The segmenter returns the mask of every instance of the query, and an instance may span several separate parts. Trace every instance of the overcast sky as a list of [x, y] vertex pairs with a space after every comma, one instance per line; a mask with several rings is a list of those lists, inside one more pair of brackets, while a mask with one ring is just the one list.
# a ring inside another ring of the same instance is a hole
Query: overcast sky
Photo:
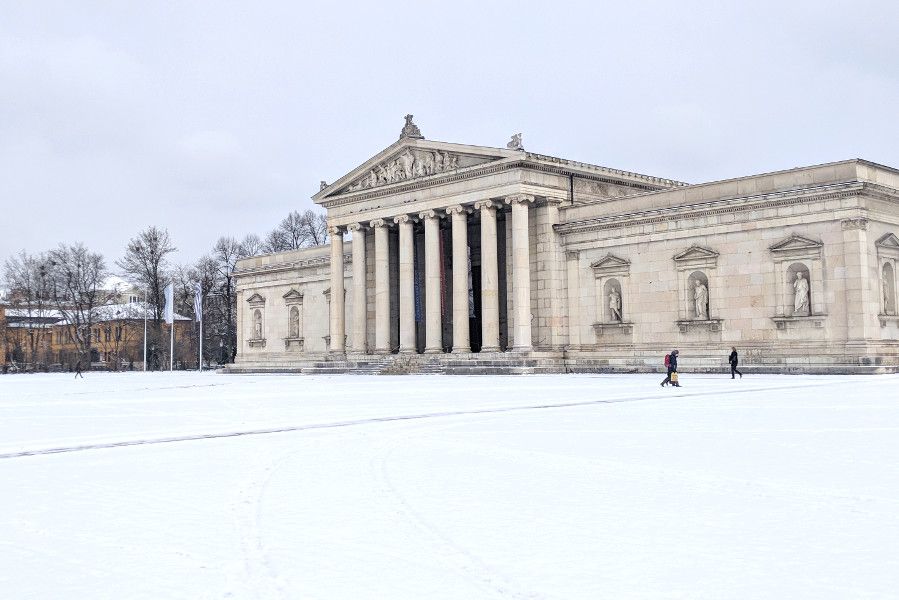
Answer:
[[503, 147], [512, 133], [523, 132], [527, 150], [693, 183], [857, 157], [899, 167], [899, 9], [896, 2], [607, 2], [404, 2], [340, 3], [187, 1], [165, 2], [4, 0], [0, 12], [0, 260], [21, 249], [35, 252], [66, 242], [81, 241], [115, 261], [131, 236], [150, 224], [168, 228], [179, 250], [178, 261], [194, 261], [222, 235], [264, 234], [291, 210], [310, 208], [320, 180], [333, 181], [396, 140], [408, 112], [428, 139]]

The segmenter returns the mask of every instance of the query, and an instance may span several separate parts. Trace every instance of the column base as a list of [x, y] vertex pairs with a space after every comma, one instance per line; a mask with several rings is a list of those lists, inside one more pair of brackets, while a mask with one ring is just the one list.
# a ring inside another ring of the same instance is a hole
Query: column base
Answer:
[[466, 347], [462, 348], [453, 348], [451, 352], [453, 354], [466, 354], [471, 353], [471, 348], [469, 347]]
[[497, 353], [501, 352], [501, 350], [499, 346], [483, 346], [480, 351], [480, 353]]
[[519, 353], [529, 353], [533, 351], [533, 347], [531, 346], [513, 346], [513, 347], [510, 352]]
[[426, 354], [438, 354], [443, 353], [443, 349], [441, 348], [426, 348], [424, 352]]
[[390, 350], [389, 349], [381, 348], [377, 348], [373, 350], [373, 354], [380, 355], [385, 355], [390, 354]]
[[400, 348], [399, 350], [399, 354], [417, 354], [417, 350], [413, 348]]
[[346, 360], [346, 353], [343, 351], [330, 351], [328, 354], [328, 360], [339, 360], [341, 361]]

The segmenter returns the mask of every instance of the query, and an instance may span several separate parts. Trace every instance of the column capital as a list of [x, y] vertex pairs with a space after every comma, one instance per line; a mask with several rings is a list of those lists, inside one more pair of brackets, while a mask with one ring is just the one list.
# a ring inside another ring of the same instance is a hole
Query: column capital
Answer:
[[409, 223], [412, 221], [412, 217], [409, 216], [411, 215], [403, 214], [405, 215], [400, 215], [393, 218], [393, 222], [396, 224], [400, 224]]
[[434, 210], [427, 210], [419, 213], [418, 216], [420, 220], [438, 218], [442, 216], [441, 214]]
[[475, 210], [495, 210], [500, 206], [492, 200], [481, 200], [474, 203]]
[[552, 197], [546, 197], [544, 202], [548, 205], [551, 205], [558, 206], [564, 203], [565, 199], [564, 198]]
[[458, 204], [449, 206], [445, 210], [446, 214], [450, 215], [455, 214], [465, 214], [471, 212], [471, 207], [465, 206]]
[[532, 203], [535, 201], [535, 197], [533, 195], [523, 194], [517, 194], [515, 195], [511, 195], [504, 198], [504, 203], [511, 205], [514, 203], [523, 203], [527, 202]]
[[566, 250], [565, 252], [567, 260], [578, 260], [579, 258], [580, 252], [576, 250]]
[[367, 229], [364, 223], [354, 223], [347, 226], [347, 230], [351, 232], [362, 231], [366, 229]]
[[329, 226], [327, 230], [329, 235], [333, 237], [340, 235], [342, 236], [345, 228], [342, 226]]
[[378, 228], [388, 226], [388, 223], [383, 219], [376, 219], [369, 222], [369, 227], [374, 228]]

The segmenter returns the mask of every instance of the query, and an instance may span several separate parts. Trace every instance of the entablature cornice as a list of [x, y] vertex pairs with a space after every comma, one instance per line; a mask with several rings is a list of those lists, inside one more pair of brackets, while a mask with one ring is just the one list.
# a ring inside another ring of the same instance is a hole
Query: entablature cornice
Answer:
[[[566, 169], [562, 165], [546, 164], [526, 159], [505, 158], [500, 160], [447, 173], [387, 185], [382, 187], [328, 197], [319, 202], [324, 208], [331, 209], [343, 206], [439, 186], [481, 178], [499, 173], [516, 170], [541, 172], [633, 188], [634, 194], [687, 185], [680, 182], [611, 169], [602, 169], [610, 173], [587, 173], [573, 172], [570, 168]], [[531, 157], [540, 157], [540, 155], [527, 155]], [[567, 164], [583, 165], [583, 163], [572, 163]], [[614, 176], [619, 175], [620, 179]]]
[[[298, 271], [330, 265], [330, 256], [317, 256], [312, 258], [294, 261], [275, 263], [244, 268], [239, 270], [235, 270], [232, 274], [236, 279], [263, 274], [267, 274], [291, 271]], [[352, 253], [344, 253], [344, 265], [352, 264]]]
[[865, 185], [859, 182], [853, 182], [820, 188], [801, 190], [792, 190], [761, 195], [725, 199], [618, 214], [604, 216], [554, 225], [555, 230], [563, 235], [612, 229], [629, 226], [677, 221], [712, 216], [731, 214], [771, 207], [778, 207], [837, 199], [858, 198], [864, 193]]

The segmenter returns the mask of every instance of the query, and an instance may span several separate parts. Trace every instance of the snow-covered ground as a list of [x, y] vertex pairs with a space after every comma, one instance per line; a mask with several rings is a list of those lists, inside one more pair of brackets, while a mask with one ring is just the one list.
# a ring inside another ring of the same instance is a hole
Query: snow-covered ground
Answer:
[[685, 598], [897, 598], [899, 591], [899, 377], [714, 376], [683, 375], [681, 389], [659, 388], [660, 375], [479, 377], [231, 376], [212, 374], [88, 374], [82, 381], [66, 375], [0, 376], [0, 598], [171, 598], [458, 599]]

